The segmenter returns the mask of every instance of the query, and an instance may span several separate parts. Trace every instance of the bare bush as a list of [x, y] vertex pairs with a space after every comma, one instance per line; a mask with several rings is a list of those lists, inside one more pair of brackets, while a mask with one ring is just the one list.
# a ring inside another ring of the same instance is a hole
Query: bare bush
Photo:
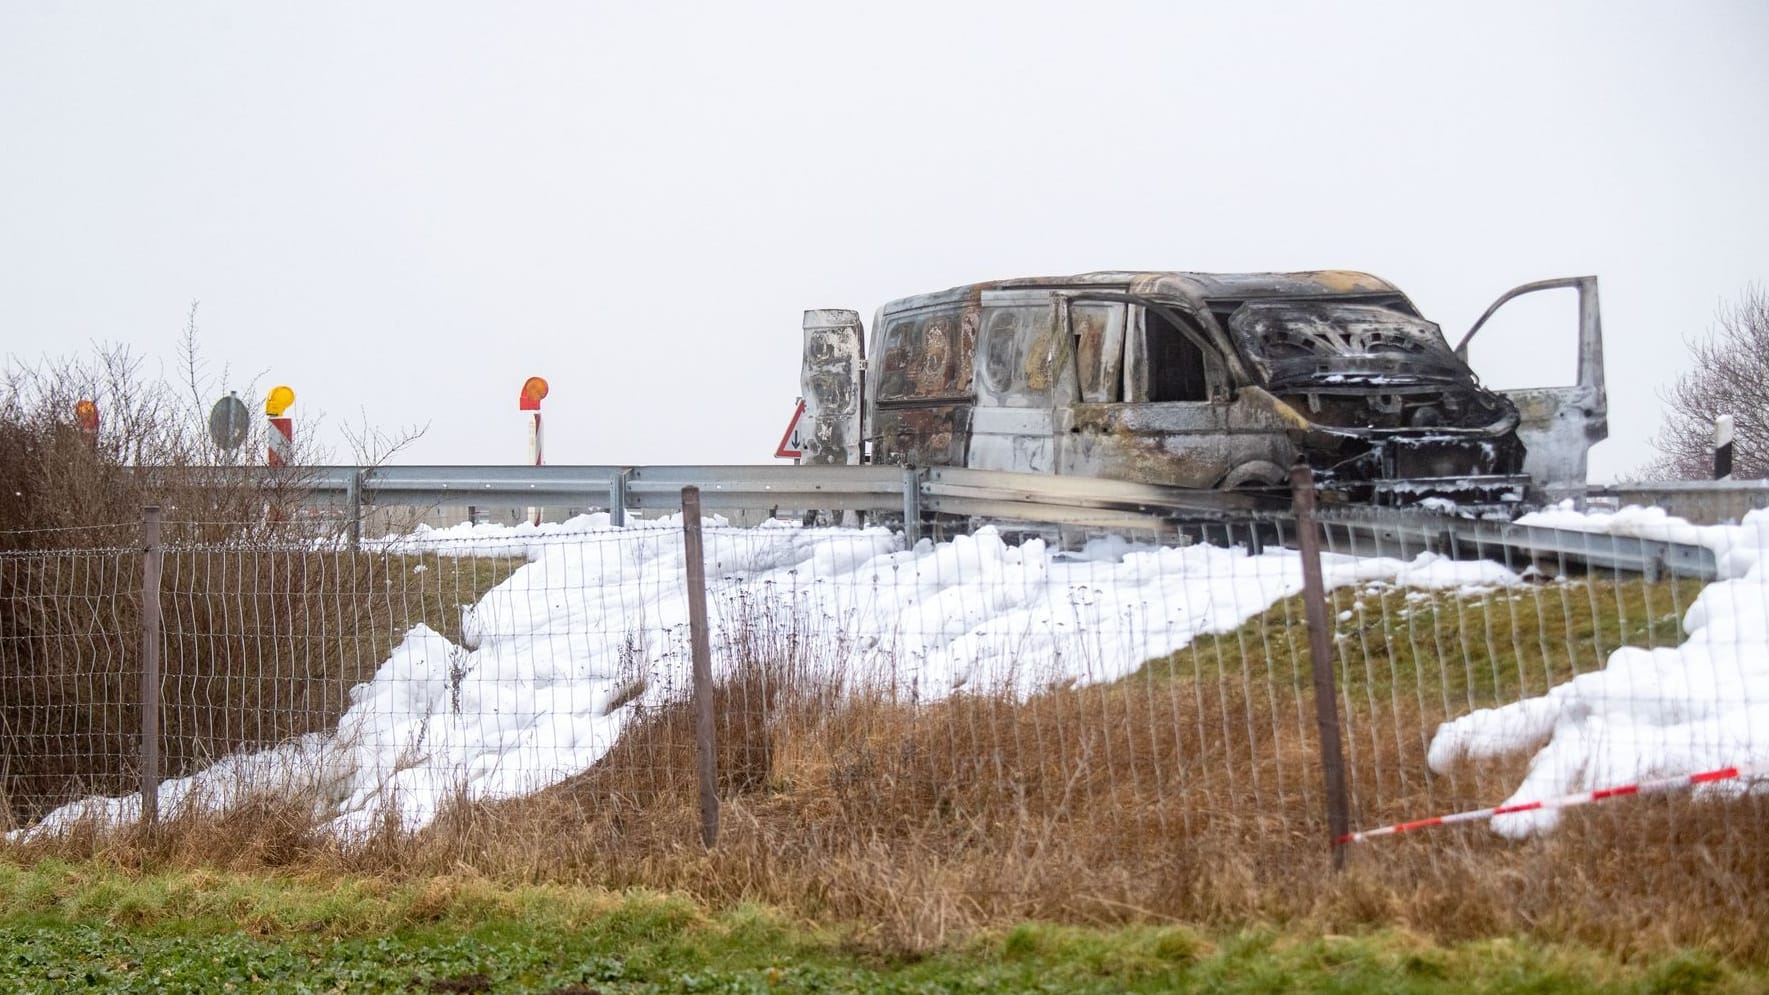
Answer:
[[1713, 471], [1712, 436], [1716, 417], [1729, 414], [1733, 418], [1735, 438], [1733, 476], [1742, 480], [1769, 477], [1769, 293], [1758, 285], [1747, 288], [1738, 301], [1719, 309], [1714, 327], [1705, 338], [1690, 342], [1692, 369], [1660, 396], [1670, 411], [1653, 445], [1663, 454], [1645, 469], [1649, 477], [1681, 479], [1710, 479]]
[[[123, 346], [100, 347], [91, 357], [54, 359], [9, 367], [0, 383], [0, 478], [8, 482], [0, 492], [0, 538], [11, 550], [131, 545], [138, 540], [143, 506], [153, 504], [166, 509], [168, 542], [269, 541], [289, 536], [301, 527], [294, 510], [303, 490], [299, 467], [276, 473], [237, 474], [238, 454], [218, 448], [208, 436], [208, 411], [198, 403], [207, 386], [192, 344], [186, 343], [186, 370], [193, 383], [179, 386], [146, 372], [142, 359]], [[100, 417], [97, 432], [82, 430], [74, 413], [80, 401], [94, 402]], [[263, 452], [265, 431], [257, 425], [239, 451]]]
[[[402, 558], [345, 553], [315, 546], [315, 524], [300, 514], [305, 462], [276, 471], [242, 466], [265, 451], [266, 431], [259, 418], [238, 450], [221, 450], [210, 437], [208, 402], [220, 393], [198, 352], [193, 304], [179, 353], [179, 384], [149, 373], [144, 362], [124, 347], [101, 347], [89, 356], [12, 365], [0, 381], [0, 630], [0, 787], [9, 817], [20, 822], [88, 792], [117, 793], [134, 789], [140, 725], [142, 508], [155, 504], [163, 509], [162, 652], [164, 773], [177, 777], [225, 754], [331, 728], [346, 706], [349, 687], [369, 677], [415, 613], [456, 611], [447, 594], [395, 606], [384, 597], [388, 574], [409, 568]], [[95, 402], [100, 417], [96, 433], [80, 425], [75, 412], [79, 401]], [[373, 436], [384, 449], [397, 448], [406, 437]]]

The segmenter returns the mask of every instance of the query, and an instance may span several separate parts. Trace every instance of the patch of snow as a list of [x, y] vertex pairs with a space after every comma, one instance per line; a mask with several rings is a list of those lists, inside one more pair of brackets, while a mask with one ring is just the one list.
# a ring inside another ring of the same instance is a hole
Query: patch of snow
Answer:
[[[1578, 513], [1568, 504], [1519, 519], [1525, 524], [1699, 544], [1714, 551], [1723, 579], [1706, 586], [1682, 618], [1687, 640], [1677, 648], [1621, 648], [1612, 653], [1603, 670], [1578, 676], [1540, 696], [1497, 708], [1481, 709], [1441, 725], [1429, 746], [1428, 766], [1442, 774], [1462, 759], [1483, 759], [1536, 750], [1526, 777], [1502, 806], [1734, 765], [1769, 771], [1769, 578], [1763, 571], [1769, 544], [1769, 513], [1753, 510], [1738, 526], [1696, 526], [1654, 508], [1629, 507], [1613, 512]], [[1561, 817], [1555, 808], [1494, 817], [1493, 830], [1513, 839], [1552, 829]], [[1697, 794], [1729, 794], [1751, 789], [1750, 782], [1726, 781], [1697, 787]]]
[[[163, 787], [166, 811], [188, 800], [216, 806], [248, 790], [303, 791], [344, 838], [374, 830], [390, 812], [416, 830], [453, 799], [497, 799], [527, 794], [583, 771], [604, 755], [639, 709], [679, 700], [690, 684], [684, 543], [679, 517], [612, 527], [606, 515], [588, 515], [557, 525], [465, 525], [376, 541], [380, 550], [524, 558], [527, 562], [463, 612], [459, 644], [422, 624], [409, 630], [368, 682], [355, 688], [335, 733], [232, 758]], [[938, 544], [924, 540], [909, 549], [890, 531], [811, 528], [781, 522], [735, 530], [714, 519], [704, 534], [716, 671], [729, 666], [732, 633], [797, 640], [811, 647], [806, 665], [853, 686], [883, 686], [929, 701], [959, 689], [1025, 695], [1050, 686], [1115, 680], [1205, 634], [1228, 632], [1302, 587], [1300, 555], [1277, 548], [1258, 554], [1212, 546], [1158, 547], [1117, 539], [1096, 540], [1077, 553], [1052, 552], [1037, 538], [1011, 546], [991, 527]], [[1502, 565], [1422, 555], [1414, 560], [1323, 556], [1327, 584], [1483, 590], [1520, 581]], [[139, 799], [87, 799], [53, 812], [27, 833], [54, 832], [85, 816], [124, 821], [139, 811]], [[621, 695], [642, 678], [643, 694]]]

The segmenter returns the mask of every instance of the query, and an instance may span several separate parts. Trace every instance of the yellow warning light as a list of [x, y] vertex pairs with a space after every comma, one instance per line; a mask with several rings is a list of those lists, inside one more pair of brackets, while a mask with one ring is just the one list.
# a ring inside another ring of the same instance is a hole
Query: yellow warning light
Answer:
[[287, 386], [280, 385], [272, 388], [265, 399], [265, 414], [270, 417], [281, 417], [286, 410], [295, 402], [295, 394], [291, 388]]
[[95, 402], [89, 399], [82, 399], [76, 402], [74, 409], [76, 420], [82, 430], [90, 434], [97, 433], [99, 425], [99, 413]]
[[527, 378], [522, 388], [519, 403], [519, 410], [539, 410], [541, 400], [547, 396], [549, 389], [547, 381], [543, 378], [536, 376]]

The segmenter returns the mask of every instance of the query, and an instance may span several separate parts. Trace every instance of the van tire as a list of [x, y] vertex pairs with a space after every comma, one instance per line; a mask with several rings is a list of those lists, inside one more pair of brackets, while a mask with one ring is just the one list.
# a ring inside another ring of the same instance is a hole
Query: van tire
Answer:
[[1284, 484], [1288, 478], [1285, 470], [1273, 462], [1260, 460], [1242, 464], [1231, 470], [1217, 486], [1218, 489], [1227, 490], [1276, 487]]

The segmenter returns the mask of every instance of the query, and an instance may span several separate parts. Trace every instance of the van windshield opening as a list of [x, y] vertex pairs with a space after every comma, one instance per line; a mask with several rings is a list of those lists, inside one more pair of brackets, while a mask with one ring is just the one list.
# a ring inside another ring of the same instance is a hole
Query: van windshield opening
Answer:
[[1452, 380], [1472, 384], [1474, 374], [1457, 358], [1435, 323], [1386, 307], [1357, 303], [1322, 301], [1267, 301], [1246, 303], [1234, 311], [1228, 323], [1236, 345], [1267, 382], [1276, 385], [1299, 382], [1354, 383]]

